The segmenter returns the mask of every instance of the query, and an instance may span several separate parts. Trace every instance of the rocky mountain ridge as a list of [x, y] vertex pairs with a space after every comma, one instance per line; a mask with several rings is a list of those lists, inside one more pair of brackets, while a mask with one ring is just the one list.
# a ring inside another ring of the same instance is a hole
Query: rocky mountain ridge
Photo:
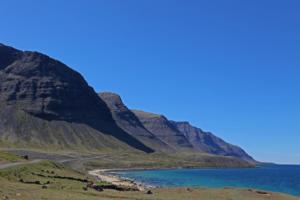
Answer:
[[249, 161], [254, 161], [247, 153], [237, 146], [231, 145], [211, 134], [185, 123], [170, 121], [164, 116], [136, 110], [130, 110], [122, 101], [121, 97], [113, 93], [102, 93], [98, 95], [79, 73], [62, 63], [46, 55], [36, 52], [18, 50], [0, 43], [0, 147], [66, 149], [84, 151], [123, 151], [152, 153], [161, 152], [166, 154], [191, 153], [206, 153], [228, 157], [233, 157]]
[[[0, 137], [3, 143], [19, 146], [20, 145], [25, 146], [29, 145], [40, 146], [44, 145], [73, 148], [80, 146], [88, 148], [108, 148], [116, 146], [120, 147], [125, 146], [129, 146], [147, 152], [153, 152], [153, 150], [134, 138], [117, 126], [113, 119], [109, 109], [88, 84], [80, 74], [62, 63], [43, 54], [35, 52], [21, 51], [4, 45], [0, 45], [0, 95], [1, 107], [0, 114], [1, 118], [0, 123], [1, 130]], [[83, 140], [85, 133], [90, 137]]]
[[[143, 139], [139, 137], [145, 131], [154, 140], [148, 144], [155, 150], [168, 152], [171, 148], [175, 152], [198, 152], [240, 158], [247, 161], [254, 162], [253, 158], [247, 154], [244, 150], [237, 146], [229, 144], [220, 138], [209, 132], [205, 132], [199, 128], [193, 126], [188, 122], [180, 122], [172, 121], [161, 115], [138, 110], [130, 110], [123, 102], [120, 96], [117, 94], [109, 92], [104, 92], [99, 94], [100, 98], [108, 105], [116, 122], [129, 133], [134, 137], [139, 138], [143, 143]], [[160, 145], [158, 149], [155, 144], [158, 141], [162, 142], [166, 145]]]

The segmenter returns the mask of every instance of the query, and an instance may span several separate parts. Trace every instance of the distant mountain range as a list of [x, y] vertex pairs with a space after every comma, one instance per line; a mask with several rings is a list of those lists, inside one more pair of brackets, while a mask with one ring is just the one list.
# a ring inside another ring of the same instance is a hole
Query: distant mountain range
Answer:
[[205, 153], [229, 157], [233, 157], [247, 161], [254, 162], [253, 158], [240, 148], [225, 142], [211, 133], [205, 132], [198, 128], [194, 127], [187, 122], [177, 122], [168, 120], [165, 116], [134, 110], [130, 110], [122, 101], [119, 95], [112, 93], [103, 93], [97, 94], [87, 83], [81, 75], [64, 64], [41, 53], [18, 50], [0, 43], [0, 147], [64, 149], [75, 150], [100, 151], [108, 150], [141, 151], [147, 153], [162, 152], [167, 154], [188, 153]]
[[211, 154], [236, 157], [248, 161], [254, 161], [254, 159], [250, 156], [241, 148], [230, 144], [217, 137], [211, 133], [202, 131], [202, 130], [191, 125], [187, 122], [177, 122], [168, 120], [165, 116], [137, 110], [129, 110], [123, 102], [118, 94], [107, 92], [99, 94], [100, 98], [107, 104], [116, 122], [121, 128], [146, 145], [151, 146], [155, 151], [174, 152], [203, 152]]

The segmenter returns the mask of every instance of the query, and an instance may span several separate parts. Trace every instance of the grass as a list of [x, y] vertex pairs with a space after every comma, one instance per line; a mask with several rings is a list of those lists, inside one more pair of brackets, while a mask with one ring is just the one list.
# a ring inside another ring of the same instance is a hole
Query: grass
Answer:
[[100, 187], [109, 186], [112, 184], [104, 181], [100, 181], [95, 184], [98, 186], [102, 186]]
[[13, 162], [22, 161], [23, 159], [22, 157], [15, 155], [14, 154], [2, 151], [0, 151], [0, 163], [3, 162]]
[[[195, 167], [252, 167], [248, 163], [234, 159], [208, 155], [209, 154], [199, 154], [173, 155], [168, 155], [160, 153], [148, 154], [140, 153], [136, 153], [116, 152], [114, 153], [105, 153], [101, 155], [98, 159], [86, 160], [86, 162], [82, 163], [82, 169], [89, 170], [95, 168], [111, 169], [120, 168], [146, 168], [150, 169], [155, 168], [169, 168], [184, 167], [188, 168]], [[72, 167], [77, 167], [81, 164], [77, 163], [72, 164], [71, 163]]]
[[6, 199], [25, 200], [70, 200], [68, 199], [77, 200], [99, 200], [97, 199], [106, 200], [180, 200], [184, 199], [189, 200], [199, 200], [197, 199], [206, 200], [300, 200], [296, 198], [278, 194], [262, 195], [247, 190], [229, 189], [219, 189], [215, 190], [209, 189], [195, 189], [191, 190], [183, 189], [154, 189], [152, 195], [148, 195], [143, 192], [121, 192], [110, 190], [106, 190], [103, 192], [99, 192], [92, 190], [84, 191], [80, 189], [73, 188], [57, 189], [43, 189], [35, 185], [29, 185], [23, 184], [4, 181], [1, 180], [0, 194], [0, 198]]
[[86, 171], [97, 168], [107, 169], [128, 168], [145, 168], [149, 169], [158, 168], [171, 168], [184, 167], [188, 168], [197, 167], [251, 167], [250, 164], [240, 160], [232, 158], [200, 153], [195, 154], [185, 153], [169, 155], [162, 153], [156, 153], [148, 154], [141, 152], [121, 151], [117, 151], [87, 152], [58, 151], [54, 152], [43, 152], [39, 150], [20, 150], [12, 149], [9, 151], [24, 155], [28, 155], [30, 159], [43, 159], [60, 160], [71, 159], [66, 164], [75, 170]]
[[[2, 170], [0, 170], [0, 181], [1, 185], [0, 190], [0, 199], [4, 199], [8, 200], [12, 199], [19, 200], [70, 200], [94, 200], [98, 199], [105, 200], [180, 200], [184, 199], [189, 200], [199, 199], [204, 200], [269, 200], [299, 200], [299, 198], [292, 197], [279, 194], [260, 194], [254, 191], [235, 189], [187, 189], [183, 188], [173, 189], [153, 189], [150, 195], [143, 192], [132, 192], [134, 191], [123, 192], [112, 190], [106, 190], [103, 192], [98, 192], [92, 189], [84, 190], [85, 183], [79, 180], [87, 179], [86, 175], [60, 164], [49, 161], [41, 161], [43, 162], [32, 164], [26, 164]], [[97, 185], [104, 185], [109, 184], [104, 182], [98, 182]], [[67, 179], [62, 177], [74, 178], [72, 179]], [[94, 178], [88, 177], [89, 181]], [[47, 184], [47, 188], [42, 187]]]
[[[45, 185], [50, 188], [56, 189], [70, 187], [68, 188], [72, 188], [81, 189], [84, 185], [82, 180], [86, 180], [87, 178], [84, 174], [73, 170], [60, 164], [50, 161], [41, 161], [43, 162], [32, 164], [26, 164], [5, 169], [0, 170], [0, 177], [12, 182], [17, 182], [26, 184]], [[72, 178], [73, 180], [69, 180]]]

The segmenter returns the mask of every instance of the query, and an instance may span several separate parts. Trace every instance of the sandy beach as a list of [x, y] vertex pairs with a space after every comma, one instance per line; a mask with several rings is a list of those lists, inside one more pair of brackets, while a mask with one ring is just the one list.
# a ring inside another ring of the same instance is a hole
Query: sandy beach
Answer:
[[114, 175], [113, 172], [117, 170], [111, 169], [96, 169], [98, 170], [93, 170], [88, 172], [89, 175], [96, 177], [101, 181], [107, 182], [117, 186], [131, 188], [136, 189], [140, 191], [145, 191], [148, 189], [154, 188], [153, 186], [147, 185], [140, 183], [136, 182], [133, 180], [132, 180], [118, 176], [119, 175]]

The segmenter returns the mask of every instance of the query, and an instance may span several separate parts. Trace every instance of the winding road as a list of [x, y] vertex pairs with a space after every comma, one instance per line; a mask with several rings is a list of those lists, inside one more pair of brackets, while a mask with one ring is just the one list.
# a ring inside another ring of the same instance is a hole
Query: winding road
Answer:
[[[46, 160], [48, 159], [33, 159], [33, 160], [17, 162], [7, 163], [0, 163], [0, 170], [8, 168], [22, 165], [38, 163], [42, 161]], [[56, 160], [56, 162], [64, 164], [72, 162], [80, 162], [90, 160], [102, 158], [104, 156], [93, 156], [89, 157], [80, 157], [76, 158], [62, 159]]]

